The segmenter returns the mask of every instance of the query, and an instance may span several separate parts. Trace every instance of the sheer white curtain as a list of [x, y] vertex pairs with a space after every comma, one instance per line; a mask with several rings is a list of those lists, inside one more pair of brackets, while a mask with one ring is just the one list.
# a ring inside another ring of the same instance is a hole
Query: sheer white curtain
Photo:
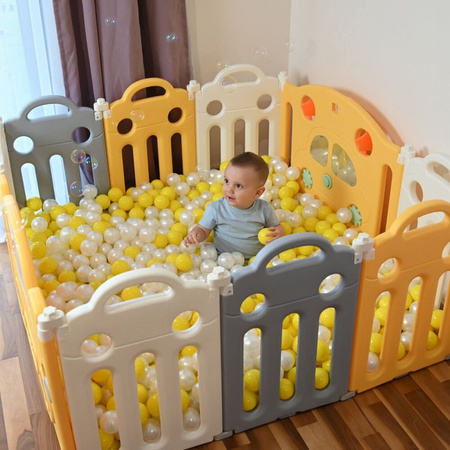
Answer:
[[[64, 89], [60, 57], [56, 32], [52, 0], [0, 0], [0, 117], [4, 120], [17, 117], [25, 106], [30, 102], [44, 95], [56, 94], [64, 95]], [[36, 111], [34, 115], [50, 115], [56, 112], [54, 107], [46, 107]]]

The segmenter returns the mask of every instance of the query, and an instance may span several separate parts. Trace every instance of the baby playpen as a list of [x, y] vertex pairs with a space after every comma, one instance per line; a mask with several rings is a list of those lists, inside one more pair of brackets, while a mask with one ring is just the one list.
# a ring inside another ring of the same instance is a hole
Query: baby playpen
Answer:
[[[255, 66], [239, 65], [224, 68], [211, 83], [200, 86], [194, 81], [185, 89], [175, 89], [162, 79], [144, 79], [131, 85], [120, 99], [110, 105], [101, 99], [91, 108], [80, 108], [64, 97], [45, 97], [27, 106], [20, 118], [4, 123], [0, 169], [1, 208], [20, 307], [51, 420], [63, 449], [126, 448], [189, 448], [299, 412], [344, 399], [402, 375], [446, 359], [450, 354], [449, 270], [450, 203], [449, 156], [434, 154], [419, 159], [411, 148], [394, 145], [378, 125], [355, 101], [328, 87], [312, 85], [293, 86], [283, 72], [277, 78], [266, 76]], [[288, 165], [299, 168], [301, 192], [310, 193], [334, 210], [344, 207], [351, 211], [354, 228], [360, 232], [351, 245], [333, 245], [317, 233], [293, 233], [266, 246], [249, 265], [232, 273], [219, 266], [207, 276], [207, 282], [183, 279], [165, 269], [142, 268], [114, 276], [100, 285], [88, 302], [66, 313], [47, 304], [38, 281], [20, 206], [31, 196], [27, 178], [33, 178], [41, 199], [55, 199], [59, 189], [53, 181], [56, 170], [65, 173], [66, 198], [78, 203], [80, 190], [87, 182], [72, 156], [81, 149], [89, 155], [94, 183], [102, 194], [112, 187], [124, 189], [178, 172], [185, 174], [217, 165], [243, 150], [282, 158]], [[297, 323], [296, 371], [293, 394], [280, 397], [280, 349], [284, 346], [283, 322]], [[315, 383], [319, 325], [323, 311], [334, 311], [333, 337], [327, 382], [319, 388]], [[136, 359], [142, 354], [155, 363], [159, 407], [142, 412], [142, 400], [136, 386]], [[243, 382], [249, 333], [260, 337], [258, 360], [260, 380], [254, 406], [246, 408]], [[185, 399], [180, 394], [180, 361], [195, 348], [197, 377], [196, 412], [187, 420]], [[116, 416], [99, 431], [92, 382], [108, 375], [115, 402]], [[125, 302], [109, 304], [110, 298], [130, 285], [164, 284], [168, 289]], [[272, 259], [290, 248], [318, 248], [310, 257], [272, 266]], [[38, 106], [56, 103], [67, 107], [68, 114], [30, 120], [30, 112]], [[401, 355], [399, 348], [405, 326], [405, 306], [414, 300], [416, 313]], [[376, 359], [371, 344], [374, 315], [385, 330]], [[187, 312], [197, 315], [193, 325], [184, 330], [173, 328], [173, 321]], [[252, 296], [263, 298], [261, 306], [246, 314], [242, 310], [243, 301]], [[101, 351], [89, 352], [82, 344], [89, 336], [99, 336]], [[29, 147], [25, 152], [16, 142], [26, 136]], [[236, 137], [237, 123], [243, 130], [241, 141]], [[157, 95], [147, 97], [144, 92], [156, 89]], [[436, 339], [430, 344], [430, 324]]]

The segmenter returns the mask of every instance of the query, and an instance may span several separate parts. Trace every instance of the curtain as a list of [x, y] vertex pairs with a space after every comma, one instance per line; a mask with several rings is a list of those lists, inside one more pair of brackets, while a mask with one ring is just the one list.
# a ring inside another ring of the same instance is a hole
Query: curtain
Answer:
[[185, 0], [53, 0], [54, 9], [64, 77], [66, 96], [78, 105], [91, 107], [98, 98], [104, 98], [110, 103], [120, 98], [127, 87], [137, 80], [150, 77], [159, 77], [168, 81], [175, 87], [185, 87], [190, 79], [186, 11]]

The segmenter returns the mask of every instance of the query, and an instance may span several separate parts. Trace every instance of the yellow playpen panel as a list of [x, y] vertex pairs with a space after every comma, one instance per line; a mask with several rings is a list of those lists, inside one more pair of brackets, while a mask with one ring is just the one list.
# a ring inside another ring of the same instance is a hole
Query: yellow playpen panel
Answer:
[[[374, 238], [375, 259], [363, 261], [362, 266], [356, 317], [349, 390], [364, 391], [412, 371], [418, 370], [443, 360], [450, 354], [450, 292], [447, 279], [447, 288], [440, 282], [450, 270], [449, 234], [450, 218], [450, 203], [440, 200], [431, 200], [414, 206], [402, 213], [388, 231]], [[378, 369], [368, 372], [368, 356], [377, 297], [388, 292], [389, 303]], [[411, 281], [419, 277], [421, 278], [420, 292], [409, 351], [399, 360], [398, 351], [407, 298]], [[427, 340], [434, 308], [438, 307], [444, 302], [443, 315], [437, 345], [433, 348], [427, 349]], [[436, 212], [444, 213], [443, 221], [415, 229], [407, 230], [420, 216]], [[387, 261], [393, 261], [393, 269], [384, 276], [380, 276], [380, 268]]]
[[283, 158], [302, 170], [301, 188], [306, 192], [311, 192], [335, 210], [342, 207], [350, 207], [353, 213], [353, 221], [358, 228], [374, 237], [390, 225], [396, 217], [403, 170], [403, 166], [396, 161], [401, 148], [389, 141], [383, 131], [369, 114], [353, 100], [331, 88], [317, 85], [307, 85], [299, 87], [287, 82], [282, 91], [280, 154]]
[[[179, 134], [181, 145], [182, 169], [186, 174], [195, 170], [196, 158], [195, 117], [195, 107], [194, 100], [189, 100], [187, 90], [174, 87], [164, 79], [150, 78], [135, 82], [126, 89], [121, 99], [114, 102], [110, 105], [110, 116], [103, 119], [111, 186], [126, 190], [125, 175], [129, 163], [123, 149], [132, 148], [133, 170], [135, 180], [134, 185], [138, 186], [142, 183], [150, 180], [150, 168], [159, 169], [159, 178], [165, 179], [170, 173], [174, 172], [173, 137]], [[156, 139], [157, 153], [158, 160], [156, 165], [149, 157], [149, 142], [154, 135]], [[163, 90], [164, 94], [147, 98], [135, 99], [135, 96], [152, 88]]]
[[47, 305], [38, 284], [28, 241], [16, 200], [11, 194], [6, 175], [0, 172], [0, 195], [2, 210], [6, 233], [9, 237], [7, 241], [10, 258], [20, 309], [24, 323], [38, 376], [50, 418], [54, 425], [61, 447], [67, 450], [75, 449], [71, 423], [59, 361], [57, 344], [54, 336], [44, 342], [38, 335], [37, 318]]

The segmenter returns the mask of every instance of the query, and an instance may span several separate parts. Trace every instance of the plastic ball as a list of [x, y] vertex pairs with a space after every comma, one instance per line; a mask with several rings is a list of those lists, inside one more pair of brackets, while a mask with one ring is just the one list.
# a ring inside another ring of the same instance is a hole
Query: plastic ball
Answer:
[[372, 372], [376, 370], [378, 368], [379, 364], [379, 360], [378, 356], [374, 353], [373, 352], [369, 352], [368, 356], [367, 369], [368, 372]]
[[426, 347], [427, 350], [431, 350], [435, 348], [437, 346], [438, 342], [438, 337], [435, 332], [431, 331], [428, 332]]
[[300, 169], [297, 167], [293, 166], [286, 168], [286, 172], [285, 174], [287, 179], [290, 180], [297, 180], [300, 176]]
[[433, 311], [431, 321], [431, 325], [435, 330], [439, 330], [441, 327], [442, 322], [444, 314], [442, 309], [441, 311], [438, 309]]
[[100, 418], [99, 423], [100, 427], [105, 433], [114, 434], [118, 432], [119, 430], [118, 422], [117, 411], [113, 410], [108, 410], [110, 411], [105, 411]]
[[243, 407], [244, 411], [250, 411], [254, 409], [257, 405], [257, 398], [255, 393], [246, 389], [244, 389], [243, 396]]
[[280, 364], [283, 371], [286, 372], [290, 370], [295, 364], [295, 358], [292, 352], [286, 350], [282, 350], [281, 355], [281, 360]]
[[352, 219], [352, 213], [350, 209], [346, 208], [339, 208], [336, 212], [336, 216], [339, 221], [340, 222], [345, 224], [351, 221]]
[[200, 415], [197, 409], [196, 409], [192, 407], [188, 407], [183, 413], [183, 426], [185, 430], [191, 431], [195, 430], [199, 427], [200, 423]]
[[222, 267], [223, 267], [228, 270], [230, 270], [233, 265], [235, 264], [235, 260], [231, 253], [225, 252], [221, 254], [220, 254], [217, 259], [217, 264]]
[[288, 379], [283, 377], [280, 381], [280, 399], [283, 400], [287, 400], [291, 398], [294, 394], [295, 388], [294, 384]]
[[161, 436], [161, 429], [159, 421], [153, 418], [150, 418], [144, 423], [142, 427], [143, 433], [143, 437], [145, 442], [155, 442], [159, 440]]
[[314, 384], [316, 389], [320, 390], [325, 388], [329, 383], [329, 373], [324, 369], [318, 366], [315, 370], [315, 380]]
[[258, 233], [258, 239], [261, 244], [265, 245], [269, 242], [267, 241], [273, 238], [266, 235], [271, 232], [270, 231], [268, 228], [262, 228]]

